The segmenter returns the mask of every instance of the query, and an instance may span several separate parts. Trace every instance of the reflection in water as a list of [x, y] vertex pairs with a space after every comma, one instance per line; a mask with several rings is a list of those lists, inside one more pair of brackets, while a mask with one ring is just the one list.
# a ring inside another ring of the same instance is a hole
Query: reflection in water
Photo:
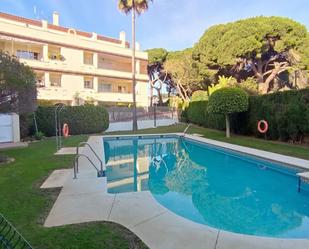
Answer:
[[268, 162], [261, 161], [245, 156], [208, 147], [182, 139], [174, 138], [157, 138], [137, 139], [131, 138], [105, 141], [104, 146], [107, 163], [108, 191], [113, 193], [150, 190], [154, 197], [162, 204], [174, 212], [191, 220], [225, 230], [247, 234], [280, 237], [309, 238], [309, 198], [304, 190], [300, 195], [296, 191], [297, 179], [295, 175], [295, 171], [286, 169]]

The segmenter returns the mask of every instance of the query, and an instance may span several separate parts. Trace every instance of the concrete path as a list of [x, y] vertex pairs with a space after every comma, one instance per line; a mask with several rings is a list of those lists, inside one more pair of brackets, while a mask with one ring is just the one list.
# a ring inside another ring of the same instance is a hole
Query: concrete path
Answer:
[[63, 187], [70, 175], [71, 177], [72, 170], [70, 169], [60, 169], [62, 170], [57, 170], [53, 171], [51, 175], [48, 178], [41, 186], [40, 188], [44, 189], [45, 188], [54, 188]]
[[76, 151], [77, 147], [64, 147], [62, 148], [55, 153], [55, 155], [72, 155], [76, 154]]
[[[279, 239], [259, 237], [245, 235], [227, 232], [199, 224], [179, 216], [159, 204], [153, 197], [149, 191], [128, 193], [112, 194], [107, 194], [107, 181], [106, 177], [100, 178], [96, 178], [96, 172], [88, 162], [81, 158], [78, 179], [74, 180], [70, 177], [66, 178], [59, 196], [49, 214], [45, 222], [44, 226], [49, 227], [95, 221], [110, 221], [118, 223], [125, 226], [133, 232], [151, 249], [291, 249], [309, 249], [309, 240], [299, 239]], [[102, 136], [90, 137], [88, 141], [95, 150], [103, 158], [103, 149]], [[49, 186], [58, 186], [60, 181], [53, 174], [47, 180]], [[88, 155], [91, 159], [96, 160], [88, 148], [83, 148], [82, 152]], [[210, 143], [217, 143], [216, 141], [210, 140], [206, 140]], [[198, 140], [203, 140], [203, 138], [194, 137]], [[223, 146], [229, 146], [225, 142]]]
[[19, 148], [27, 147], [28, 145], [28, 143], [24, 142], [17, 142], [15, 143], [0, 143], [0, 150], [4, 149]]
[[[132, 121], [128, 121], [126, 122], [120, 122], [110, 123], [109, 127], [106, 132], [121, 131], [127, 131], [132, 130]], [[140, 129], [155, 128], [154, 124], [154, 120], [138, 120], [138, 128]], [[157, 120], [157, 127], [164, 126], [172, 125], [178, 123], [178, 120], [174, 119], [161, 119]]]

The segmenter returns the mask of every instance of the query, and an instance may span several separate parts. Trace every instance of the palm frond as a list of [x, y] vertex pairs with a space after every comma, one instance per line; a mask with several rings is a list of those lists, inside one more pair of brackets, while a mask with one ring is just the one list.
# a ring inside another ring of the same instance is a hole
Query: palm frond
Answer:
[[[148, 10], [149, 4], [149, 3], [153, 1], [154, 0], [134, 0], [134, 8], [137, 14], [140, 14]], [[118, 3], [118, 9], [126, 14], [130, 13], [132, 11], [133, 7], [133, 0], [119, 0]]]

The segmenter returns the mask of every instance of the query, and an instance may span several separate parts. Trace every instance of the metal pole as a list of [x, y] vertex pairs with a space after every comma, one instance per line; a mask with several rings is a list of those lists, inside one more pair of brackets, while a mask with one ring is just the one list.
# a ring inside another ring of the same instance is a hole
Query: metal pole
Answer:
[[56, 143], [56, 148], [58, 152], [58, 126], [57, 113], [57, 109], [59, 108], [59, 104], [58, 106], [57, 105], [54, 112], [55, 120], [55, 129]]
[[62, 105], [58, 112], [58, 124], [59, 140], [59, 149], [63, 148], [62, 147], [62, 141], [61, 126], [61, 121], [60, 119], [61, 115], [60, 117], [61, 112], [64, 108], [66, 106]]
[[156, 105], [158, 104], [154, 103], [154, 127], [157, 127], [156, 121], [157, 117], [155, 116], [157, 116], [156, 113]]
[[136, 101], [136, 73], [135, 56], [136, 50], [135, 27], [135, 21], [136, 17], [135, 8], [135, 0], [132, 0], [132, 66], [132, 78], [133, 104], [133, 120], [132, 127], [134, 132], [138, 130], [137, 116]]
[[[79, 168], [79, 162], [77, 159], [76, 166], [76, 170], [78, 174]], [[77, 157], [79, 154], [79, 146], [77, 146], [76, 155]]]
[[[76, 161], [78, 161], [78, 157], [75, 158], [75, 160], [73, 161], [73, 168], [74, 168], [74, 178], [73, 179], [77, 179]], [[76, 159], [77, 159], [77, 160]]]

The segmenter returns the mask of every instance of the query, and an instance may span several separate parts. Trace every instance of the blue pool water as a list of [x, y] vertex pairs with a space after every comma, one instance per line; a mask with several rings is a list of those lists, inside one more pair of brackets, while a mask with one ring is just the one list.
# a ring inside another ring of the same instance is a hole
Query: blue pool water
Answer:
[[108, 192], [114, 193], [149, 190], [158, 202], [173, 212], [190, 220], [216, 228], [238, 233], [261, 236], [288, 238], [309, 238], [309, 199], [308, 184], [303, 184], [301, 193], [297, 193], [297, 170], [286, 166], [212, 146], [196, 142], [192, 140], [172, 136], [162, 137], [154, 137], [104, 138], [104, 144], [105, 158], [107, 165]]

